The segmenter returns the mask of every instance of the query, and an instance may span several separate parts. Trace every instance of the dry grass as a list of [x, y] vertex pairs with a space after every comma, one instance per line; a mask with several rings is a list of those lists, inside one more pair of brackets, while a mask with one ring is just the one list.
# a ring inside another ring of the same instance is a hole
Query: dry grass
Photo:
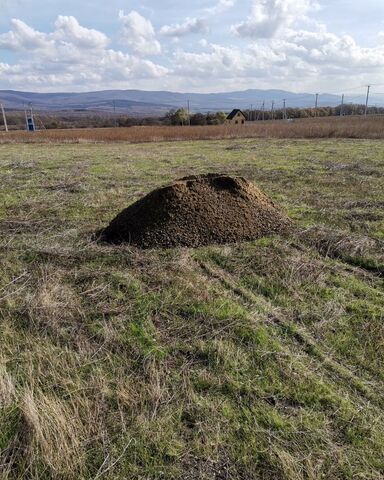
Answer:
[[379, 139], [384, 138], [384, 117], [361, 117], [330, 117], [314, 119], [301, 119], [288, 122], [282, 121], [257, 122], [243, 126], [224, 125], [214, 126], [199, 126], [185, 127], [163, 126], [134, 127], [126, 128], [82, 129], [50, 130], [40, 131], [33, 134], [22, 131], [11, 132], [7, 134], [0, 132], [0, 143], [60, 143], [127, 142], [134, 143], [166, 141], [224, 139], [239, 138], [263, 138], [267, 137], [274, 138], [356, 138]]
[[21, 400], [21, 410], [25, 431], [25, 452], [33, 463], [36, 453], [52, 471], [58, 473], [71, 472], [83, 460], [79, 454], [83, 435], [81, 421], [78, 414], [78, 406], [70, 402], [63, 402], [52, 395], [36, 394], [32, 391], [27, 391]]
[[[0, 347], [0, 480], [321, 480], [384, 479], [384, 310], [383, 281], [384, 201], [383, 174], [384, 142], [369, 140], [291, 140], [252, 139], [153, 144], [7, 145], [0, 146]], [[209, 171], [221, 171], [248, 177], [286, 208], [299, 228], [287, 237], [263, 238], [256, 242], [203, 248], [143, 251], [127, 246], [112, 247], [92, 242], [92, 233], [109, 222], [117, 212], [152, 188], [179, 177]]]

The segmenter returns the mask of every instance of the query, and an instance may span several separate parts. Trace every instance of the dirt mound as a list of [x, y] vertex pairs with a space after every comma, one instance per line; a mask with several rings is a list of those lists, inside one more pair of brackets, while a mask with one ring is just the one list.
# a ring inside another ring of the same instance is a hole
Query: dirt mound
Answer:
[[291, 222], [277, 205], [255, 186], [243, 178], [217, 174], [184, 177], [171, 185], [155, 190], [120, 213], [102, 233], [101, 240], [113, 243], [126, 242], [144, 248], [185, 246], [194, 247], [212, 244], [220, 244], [251, 240], [270, 234], [284, 232], [289, 228]]

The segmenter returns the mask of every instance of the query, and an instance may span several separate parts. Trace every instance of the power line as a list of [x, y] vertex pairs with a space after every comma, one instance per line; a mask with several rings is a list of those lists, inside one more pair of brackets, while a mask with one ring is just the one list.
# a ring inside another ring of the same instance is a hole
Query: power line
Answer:
[[362, 99], [366, 98], [365, 95], [359, 95], [357, 96], [349, 96], [347, 97], [351, 100]]
[[343, 88], [345, 89], [338, 91], [332, 93], [336, 95], [345, 92], [347, 92], [356, 90], [361, 89], [366, 87], [366, 85], [360, 85], [358, 86], [357, 86], [349, 88]]

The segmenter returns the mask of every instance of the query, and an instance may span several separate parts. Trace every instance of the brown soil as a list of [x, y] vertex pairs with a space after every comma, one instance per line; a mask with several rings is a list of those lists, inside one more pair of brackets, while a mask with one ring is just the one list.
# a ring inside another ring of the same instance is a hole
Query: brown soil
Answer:
[[251, 240], [270, 234], [285, 232], [292, 224], [280, 207], [252, 184], [243, 178], [217, 174], [186, 177], [168, 186], [155, 190], [120, 213], [102, 233], [102, 240], [112, 243], [126, 242], [144, 248], [163, 248], [181, 246], [194, 247], [212, 244], [220, 244]]

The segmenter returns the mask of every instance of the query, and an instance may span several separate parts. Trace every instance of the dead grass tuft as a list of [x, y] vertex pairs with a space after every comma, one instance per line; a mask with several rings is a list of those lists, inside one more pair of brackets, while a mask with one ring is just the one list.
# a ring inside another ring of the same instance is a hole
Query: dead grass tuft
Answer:
[[52, 396], [40, 394], [36, 395], [31, 391], [26, 391], [21, 401], [21, 410], [27, 433], [24, 438], [27, 442], [26, 448], [31, 464], [38, 463], [42, 461], [49, 467], [51, 471], [57, 474], [62, 474], [76, 471], [78, 465], [82, 463], [81, 449], [84, 432], [83, 426], [80, 420], [76, 406], [70, 402], [63, 402]]
[[361, 235], [353, 234], [349, 232], [323, 227], [315, 226], [302, 231], [299, 235], [303, 240], [316, 248], [322, 255], [334, 258], [340, 257], [341, 258], [347, 255], [354, 256], [368, 256], [372, 254], [382, 255], [383, 242], [374, 238]]
[[80, 302], [73, 289], [65, 282], [65, 272], [49, 267], [42, 269], [38, 276], [35, 293], [27, 301], [28, 306], [31, 319], [52, 329], [58, 329], [78, 316], [81, 309]]
[[343, 231], [316, 226], [302, 231], [298, 237], [308, 245], [315, 248], [320, 254], [327, 257], [339, 259], [345, 262], [376, 274], [380, 276], [384, 275], [384, 246], [383, 241], [374, 238]]
[[6, 363], [4, 358], [0, 357], [0, 408], [6, 408], [10, 406], [16, 397], [16, 389], [13, 380], [6, 367]]

